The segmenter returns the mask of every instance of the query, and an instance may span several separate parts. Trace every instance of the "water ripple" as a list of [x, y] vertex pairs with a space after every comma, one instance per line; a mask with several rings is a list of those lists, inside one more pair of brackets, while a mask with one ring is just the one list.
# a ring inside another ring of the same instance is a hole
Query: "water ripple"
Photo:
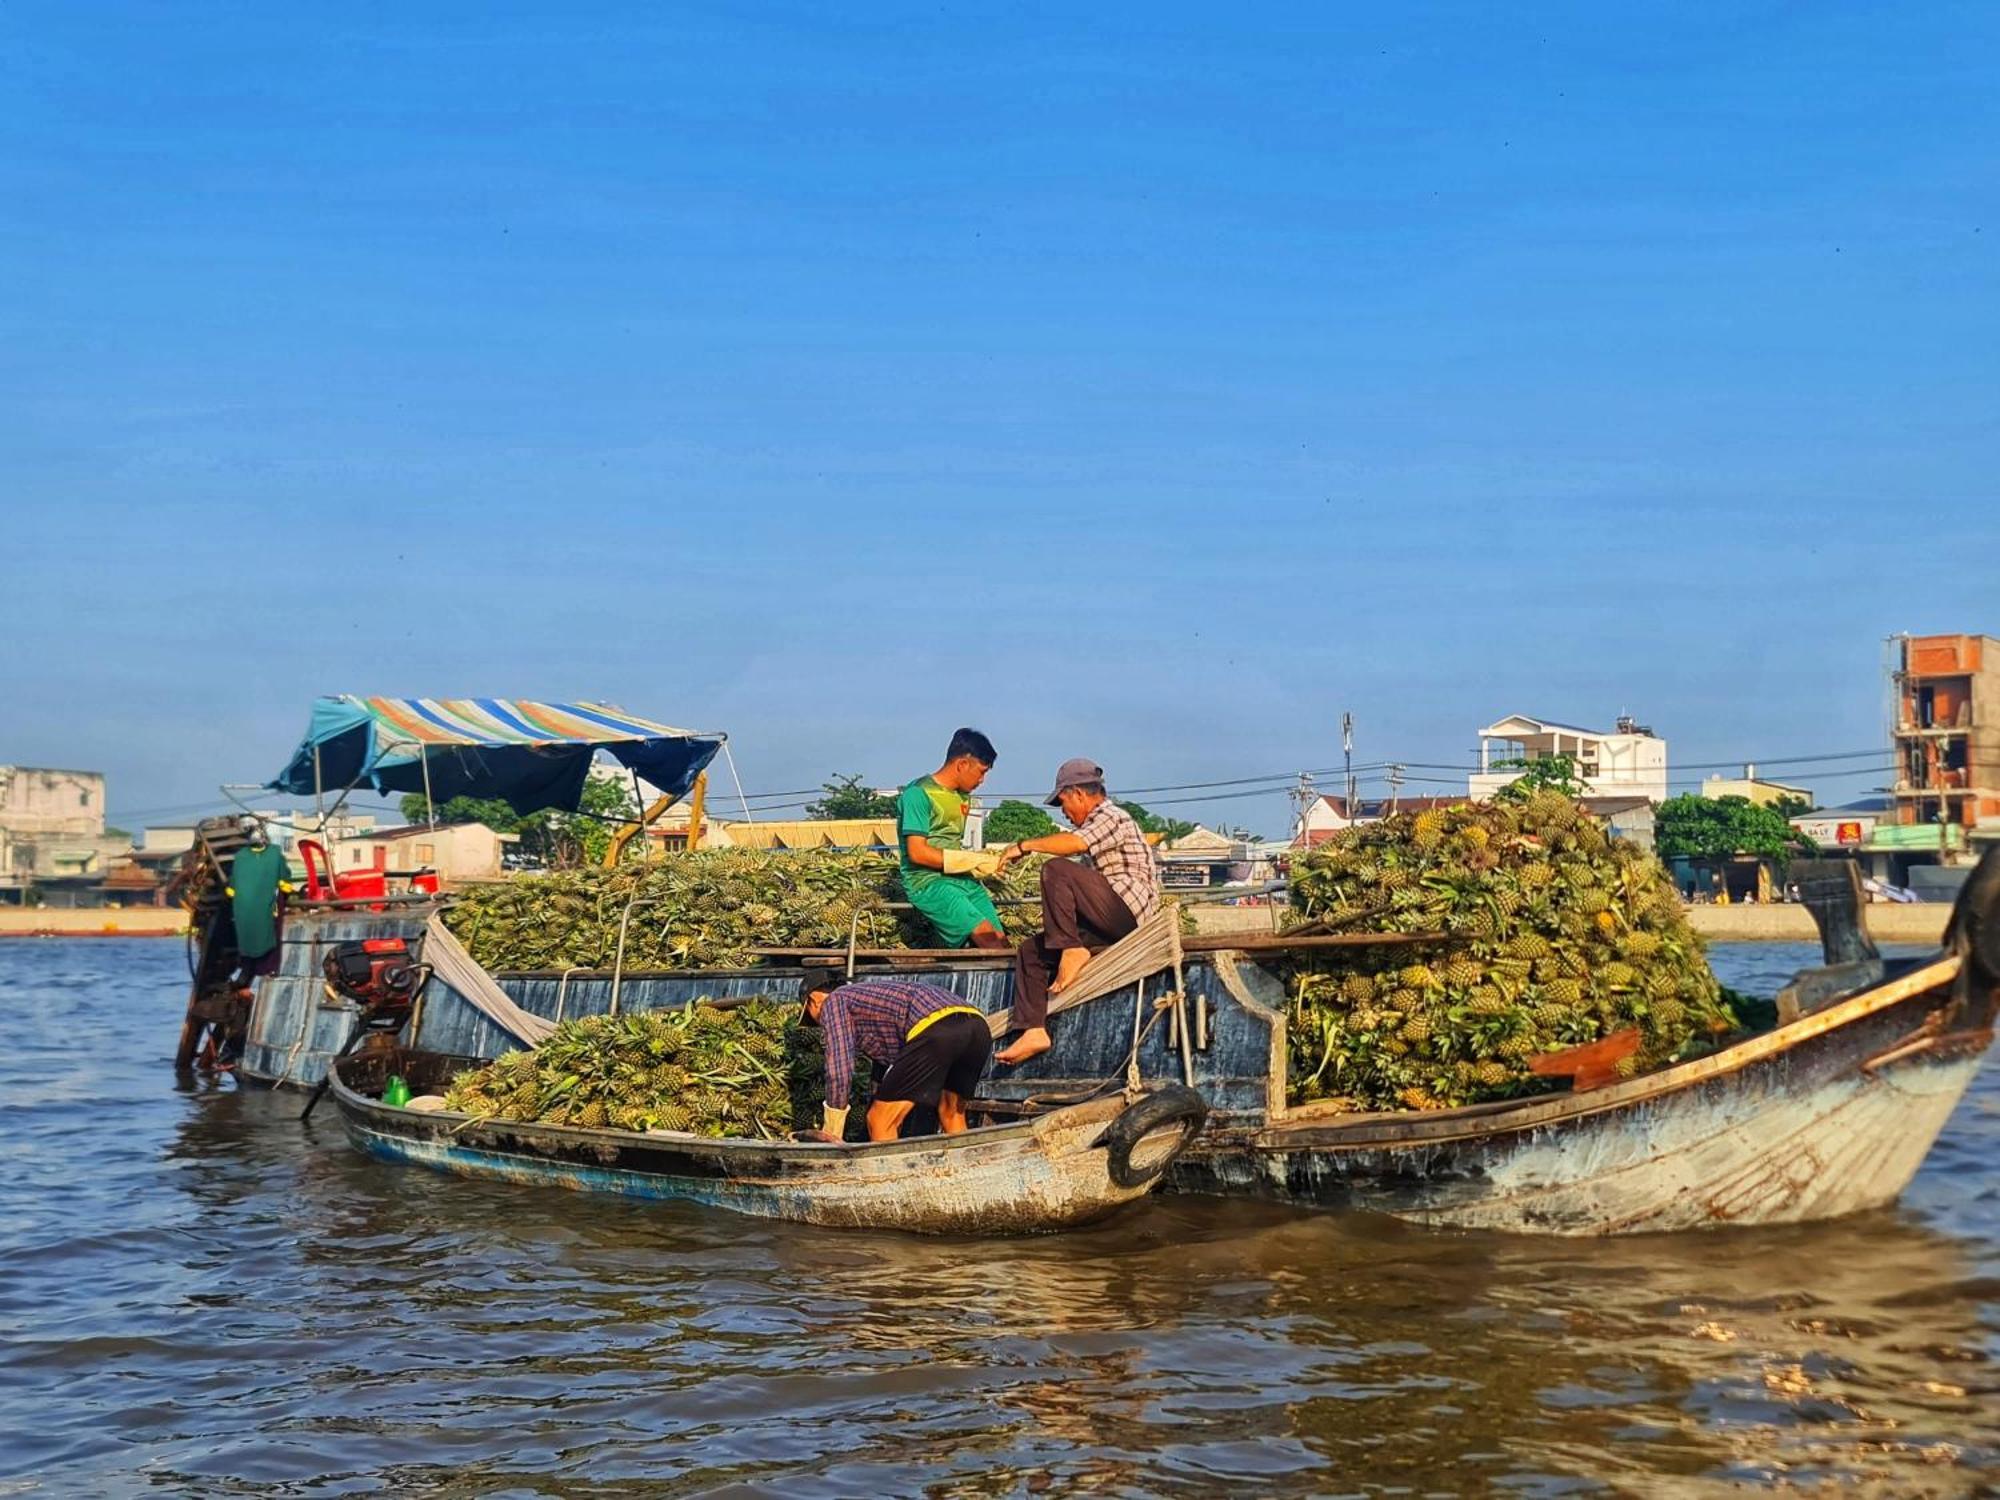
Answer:
[[[300, 1125], [297, 1098], [225, 1086], [177, 1090], [166, 1067], [184, 971], [173, 943], [0, 943], [0, 995], [23, 1033], [0, 1059], [0, 1494], [456, 1495], [997, 1496], [1043, 1495], [1724, 1494], [1755, 1486], [1856, 1486], [1891, 1495], [1970, 1495], [2000, 1479], [2000, 1085], [1989, 1068], [1899, 1210], [1831, 1226], [1589, 1243], [1423, 1232], [1391, 1221], [1296, 1214], [1252, 1204], [1159, 1199], [1094, 1230], [1053, 1240], [979, 1242], [843, 1235], [679, 1206], [625, 1204], [395, 1170], [349, 1152], [331, 1114]], [[1769, 990], [1809, 956], [1799, 949], [1720, 949], [1732, 983]]]

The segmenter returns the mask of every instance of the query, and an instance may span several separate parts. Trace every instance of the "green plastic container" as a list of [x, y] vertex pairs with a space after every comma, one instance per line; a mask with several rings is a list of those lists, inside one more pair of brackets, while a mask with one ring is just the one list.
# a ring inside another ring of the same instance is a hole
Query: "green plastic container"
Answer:
[[406, 1107], [412, 1096], [407, 1082], [399, 1075], [391, 1075], [387, 1081], [382, 1097], [382, 1102], [389, 1107]]

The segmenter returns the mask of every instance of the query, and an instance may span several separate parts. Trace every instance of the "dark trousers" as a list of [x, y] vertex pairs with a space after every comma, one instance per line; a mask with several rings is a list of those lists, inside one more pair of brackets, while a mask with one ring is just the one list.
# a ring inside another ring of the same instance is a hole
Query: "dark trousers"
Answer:
[[1067, 859], [1051, 859], [1043, 865], [1039, 876], [1044, 910], [1044, 931], [1021, 942], [1016, 954], [1013, 1020], [1018, 1029], [1041, 1028], [1046, 1023], [1050, 982], [1063, 950], [1073, 948], [1102, 949], [1131, 933], [1137, 925], [1135, 917], [1108, 882], [1093, 866]]

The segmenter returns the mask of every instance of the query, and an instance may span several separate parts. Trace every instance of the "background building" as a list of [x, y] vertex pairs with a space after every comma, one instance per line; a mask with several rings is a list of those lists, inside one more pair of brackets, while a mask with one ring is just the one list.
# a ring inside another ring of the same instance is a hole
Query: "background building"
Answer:
[[1755, 764], [1746, 764], [1740, 777], [1711, 776], [1704, 779], [1699, 793], [1702, 797], [1712, 799], [1734, 796], [1743, 798], [1761, 806], [1773, 806], [1785, 801], [1802, 802], [1809, 808], [1816, 805], [1812, 792], [1807, 788], [1760, 778]]
[[1294, 841], [1300, 849], [1309, 848], [1348, 828], [1381, 820], [1395, 813], [1410, 813], [1458, 805], [1468, 799], [1458, 794], [1402, 796], [1391, 798], [1356, 798], [1351, 806], [1343, 795], [1321, 795], [1309, 805], [1294, 834]]
[[513, 841], [513, 835], [500, 835], [480, 822], [381, 828], [343, 838], [331, 850], [335, 869], [342, 874], [366, 870], [408, 875], [426, 870], [435, 871], [445, 887], [468, 880], [498, 879], [502, 875], [502, 845]]
[[1915, 860], [1934, 851], [1938, 865], [1969, 864], [1976, 855], [1975, 840], [2000, 839], [2000, 641], [1987, 635], [1896, 636], [1891, 643], [1894, 828], [1877, 828], [1876, 839]]
[[22, 902], [32, 889], [38, 899], [52, 904], [73, 905], [87, 892], [91, 896], [116, 859], [130, 852], [130, 839], [123, 835], [107, 835], [105, 821], [105, 777], [96, 771], [20, 766], [0, 766], [0, 900]]
[[1479, 772], [1470, 777], [1469, 794], [1475, 801], [1488, 799], [1520, 776], [1523, 768], [1500, 763], [1566, 755], [1572, 757], [1589, 797], [1643, 797], [1656, 804], [1668, 796], [1667, 744], [1650, 729], [1622, 716], [1609, 733], [1517, 715], [1498, 721], [1479, 730]]

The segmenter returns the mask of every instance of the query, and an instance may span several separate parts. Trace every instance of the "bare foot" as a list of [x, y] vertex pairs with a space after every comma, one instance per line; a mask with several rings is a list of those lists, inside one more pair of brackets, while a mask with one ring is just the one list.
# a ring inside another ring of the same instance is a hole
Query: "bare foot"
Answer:
[[1049, 1050], [1053, 1042], [1045, 1028], [1032, 1028], [1023, 1032], [1014, 1044], [994, 1055], [994, 1061], [1004, 1064], [1013, 1064], [1025, 1061]]
[[1071, 984], [1093, 957], [1087, 948], [1077, 947], [1062, 950], [1058, 962], [1058, 968], [1050, 987], [1050, 995], [1059, 994]]

